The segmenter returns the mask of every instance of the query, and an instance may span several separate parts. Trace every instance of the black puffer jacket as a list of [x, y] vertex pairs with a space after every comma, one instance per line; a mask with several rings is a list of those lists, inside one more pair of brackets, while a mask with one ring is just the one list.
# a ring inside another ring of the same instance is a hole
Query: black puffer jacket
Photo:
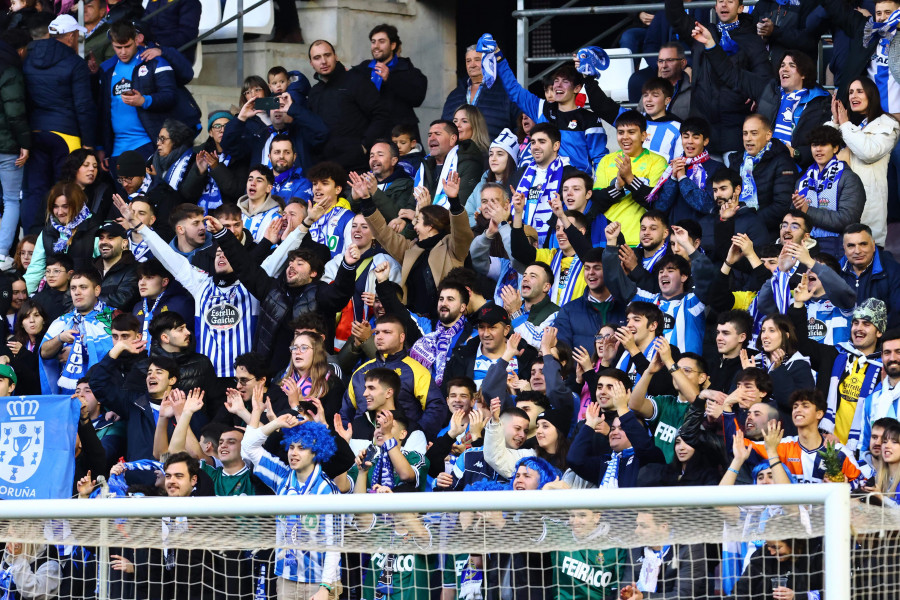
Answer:
[[367, 150], [376, 140], [389, 134], [391, 125], [388, 109], [367, 75], [348, 71], [339, 61], [327, 81], [316, 75], [317, 82], [312, 88], [308, 97], [310, 109], [323, 120], [330, 132], [319, 159], [335, 161], [349, 170], [360, 168], [368, 169], [364, 145]]
[[[139, 298], [137, 267], [137, 262], [130, 250], [125, 250], [117, 263], [112, 266], [102, 279], [100, 299], [111, 307], [125, 311], [130, 312]], [[94, 267], [103, 274], [103, 259], [98, 257], [94, 262]]]
[[256, 334], [255, 351], [263, 355], [269, 362], [272, 371], [279, 371], [287, 366], [289, 358], [289, 346], [294, 332], [287, 327], [288, 322], [307, 312], [318, 312], [332, 329], [326, 336], [325, 344], [327, 349], [333, 342], [333, 318], [350, 300], [355, 290], [355, 266], [349, 267], [343, 262], [333, 282], [326, 284], [318, 280], [301, 287], [287, 286], [285, 273], [276, 278], [269, 276], [259, 265], [249, 258], [249, 254], [229, 230], [223, 229], [214, 236], [242, 283], [259, 301], [259, 313]]
[[[68, 244], [63, 252], [73, 260], [75, 270], [93, 268], [94, 241], [98, 229], [102, 222], [99, 218], [92, 216], [84, 221], [77, 227]], [[53, 248], [54, 244], [59, 240], [60, 234], [51, 223], [47, 222], [41, 232], [41, 237], [46, 257], [56, 254]]]
[[[711, 154], [737, 150], [741, 149], [741, 127], [744, 117], [750, 113], [751, 106], [746, 95], [725, 87], [704, 55], [705, 45], [692, 41], [690, 47], [693, 58], [691, 116], [703, 117], [712, 124], [713, 129], [709, 147]], [[761, 76], [772, 76], [772, 71], [764, 41], [757, 35], [755, 23], [750, 15], [741, 14], [739, 18], [740, 24], [731, 34], [731, 38], [740, 46], [738, 52], [728, 58], [736, 68], [752, 72]], [[692, 40], [691, 32], [694, 26], [694, 18], [685, 12], [683, 0], [666, 0], [666, 15], [673, 30], [681, 40]], [[713, 23], [709, 28], [718, 43], [720, 35], [717, 28]]]
[[770, 239], [774, 239], [778, 234], [781, 221], [792, 205], [792, 196], [796, 180], [799, 175], [797, 168], [790, 153], [782, 142], [773, 138], [771, 142], [771, 148], [763, 154], [759, 162], [753, 169], [753, 179], [757, 188], [758, 214], [768, 229]]
[[30, 149], [31, 145], [30, 129], [26, 115], [25, 90], [25, 80], [21, 70], [21, 63], [15, 49], [0, 39], [0, 154], [18, 154], [20, 148]]

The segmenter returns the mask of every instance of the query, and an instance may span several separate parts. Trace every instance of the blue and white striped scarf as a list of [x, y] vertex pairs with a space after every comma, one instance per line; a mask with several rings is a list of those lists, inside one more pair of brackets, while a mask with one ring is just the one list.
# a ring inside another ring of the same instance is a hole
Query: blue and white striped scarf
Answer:
[[805, 105], [802, 101], [808, 92], [805, 88], [789, 93], [782, 89], [779, 111], [776, 115], [773, 131], [773, 137], [787, 144], [791, 143], [793, 131], [794, 127], [802, 112]]
[[[222, 205], [223, 201], [220, 189], [211, 174], [211, 170], [207, 169], [207, 182], [202, 193], [200, 198], [197, 203], [203, 210], [205, 216], [210, 211]], [[227, 167], [231, 161], [231, 156], [227, 154], [222, 153], [218, 155], [220, 166]]]
[[881, 37], [880, 43], [885, 43], [889, 44], [900, 22], [900, 8], [892, 13], [885, 22], [875, 22], [871, 16], [864, 27], [863, 44], [867, 48], [876, 34]]
[[516, 188], [516, 193], [521, 193], [526, 197], [525, 213], [523, 217], [523, 223], [534, 227], [539, 235], [539, 240], [542, 245], [548, 233], [548, 224], [552, 211], [550, 207], [551, 193], [559, 193], [562, 182], [564, 163], [558, 155], [550, 164], [547, 169], [546, 180], [537, 198], [533, 199], [529, 194], [537, 173], [537, 167], [536, 163], [529, 165], [523, 174]]
[[66, 363], [62, 366], [56, 356], [40, 360], [40, 372], [42, 392], [53, 394], [61, 394], [74, 393], [78, 379], [84, 376], [89, 368], [100, 361], [113, 347], [111, 335], [111, 322], [114, 311], [103, 302], [99, 300], [92, 310], [84, 316], [76, 309], [59, 317], [53, 322], [42, 340], [41, 345], [55, 338], [61, 333], [68, 330], [77, 330]]
[[720, 35], [720, 40], [719, 42], [723, 50], [730, 56], [738, 52], [739, 48], [738, 44], [731, 38], [730, 33], [735, 30], [740, 26], [740, 20], [738, 19], [728, 25], [719, 21], [716, 25]]
[[759, 209], [758, 191], [753, 176], [753, 170], [767, 151], [771, 149], [772, 144], [771, 139], [763, 149], [754, 156], [751, 156], [745, 151], [740, 171], [742, 183], [742, 188], [740, 196], [740, 201], [752, 208]]
[[[825, 210], [838, 211], [838, 193], [839, 183], [846, 165], [835, 156], [820, 170], [817, 164], [813, 163], [807, 170], [798, 184], [798, 195], [805, 197], [809, 206]], [[835, 237], [842, 234], [816, 226], [810, 233], [812, 237]]]
[[618, 488], [618, 473], [620, 462], [631, 458], [634, 454], [634, 448], [630, 447], [620, 452], [613, 452], [607, 464], [607, 468], [598, 487], [602, 488]]
[[551, 298], [553, 302], [559, 306], [563, 306], [572, 300], [576, 287], [581, 277], [582, 267], [582, 263], [577, 255], [573, 256], [569, 266], [565, 281], [562, 280], [562, 261], [565, 257], [563, 251], [560, 250], [556, 252], [551, 260], [551, 269], [555, 276], [551, 293]]
[[497, 58], [495, 52], [497, 49], [497, 45], [491, 34], [485, 33], [478, 40], [476, 46], [476, 51], [482, 53], [481, 66], [483, 77], [483, 84], [490, 89], [496, 80], [497, 74]]
[[[458, 146], [454, 146], [448, 153], [442, 166], [441, 172], [438, 178], [437, 185], [432, 200], [432, 204], [440, 206], [449, 210], [449, 203], [446, 192], [443, 189], [443, 182], [449, 176], [450, 172], [457, 171], [458, 155]], [[418, 187], [424, 185], [424, 159], [414, 178], [414, 186]]]

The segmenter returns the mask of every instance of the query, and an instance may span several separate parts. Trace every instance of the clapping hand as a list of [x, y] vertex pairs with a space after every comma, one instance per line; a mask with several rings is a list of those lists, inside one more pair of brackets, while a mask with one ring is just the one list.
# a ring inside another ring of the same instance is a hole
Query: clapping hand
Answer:
[[458, 198], [460, 186], [460, 177], [458, 171], [449, 171], [447, 178], [443, 182], [443, 188], [446, 193], [448, 198]]

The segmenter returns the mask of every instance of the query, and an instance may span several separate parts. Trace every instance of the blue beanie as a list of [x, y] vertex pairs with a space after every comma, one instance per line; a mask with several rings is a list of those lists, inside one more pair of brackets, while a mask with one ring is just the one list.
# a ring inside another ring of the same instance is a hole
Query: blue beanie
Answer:
[[208, 118], [208, 124], [207, 131], [211, 130], [213, 123], [217, 120], [221, 118], [226, 118], [230, 120], [234, 119], [234, 115], [230, 112], [226, 110], [218, 110], [211, 113]]

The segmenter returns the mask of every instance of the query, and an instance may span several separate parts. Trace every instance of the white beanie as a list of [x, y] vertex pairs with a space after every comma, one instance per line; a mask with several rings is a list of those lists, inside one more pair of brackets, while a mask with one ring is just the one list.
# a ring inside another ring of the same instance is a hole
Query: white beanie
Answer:
[[504, 128], [496, 139], [490, 145], [491, 148], [497, 147], [502, 149], [508, 153], [513, 162], [517, 165], [518, 161], [519, 146], [517, 136], [508, 128]]

